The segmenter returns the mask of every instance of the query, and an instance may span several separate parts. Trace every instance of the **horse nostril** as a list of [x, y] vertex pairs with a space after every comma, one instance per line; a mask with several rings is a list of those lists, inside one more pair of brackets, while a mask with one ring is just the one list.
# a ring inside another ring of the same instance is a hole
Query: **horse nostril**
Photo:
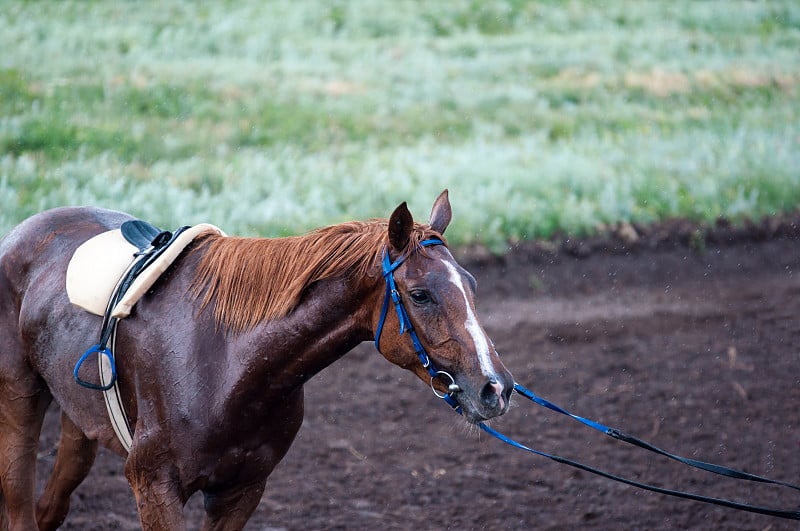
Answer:
[[482, 387], [480, 394], [480, 399], [483, 404], [488, 407], [493, 408], [500, 406], [501, 408], [508, 401], [504, 402], [504, 391], [503, 386], [494, 380], [490, 380]]

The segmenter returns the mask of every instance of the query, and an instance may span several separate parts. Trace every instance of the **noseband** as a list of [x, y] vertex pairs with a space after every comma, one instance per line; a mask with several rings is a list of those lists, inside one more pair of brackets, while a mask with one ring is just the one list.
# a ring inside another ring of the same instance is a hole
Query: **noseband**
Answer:
[[[411, 338], [417, 355], [422, 365], [428, 372], [430, 376], [430, 385], [435, 395], [444, 400], [452, 407], [458, 411], [460, 407], [457, 401], [453, 398], [453, 394], [461, 391], [460, 387], [456, 384], [453, 376], [447, 372], [436, 368], [432, 362], [414, 329], [397, 289], [393, 274], [396, 269], [405, 261], [408, 255], [402, 255], [392, 262], [389, 255], [388, 249], [384, 249], [382, 260], [382, 273], [385, 279], [386, 289], [381, 312], [375, 335], [375, 348], [380, 352], [379, 343], [383, 327], [388, 311], [390, 298], [393, 303], [400, 323], [400, 335], [408, 331]], [[434, 386], [435, 379], [441, 377], [449, 379], [448, 392], [444, 394], [437, 391]], [[436, 239], [429, 239], [420, 242], [420, 247], [425, 247], [437, 245], [444, 245], [443, 241]]]

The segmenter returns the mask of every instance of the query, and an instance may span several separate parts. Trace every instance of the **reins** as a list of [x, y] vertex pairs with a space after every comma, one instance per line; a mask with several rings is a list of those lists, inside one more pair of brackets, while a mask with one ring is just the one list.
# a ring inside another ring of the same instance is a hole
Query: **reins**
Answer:
[[[656, 486], [624, 478], [563, 457], [546, 453], [529, 447], [491, 428], [484, 423], [480, 423], [479, 427], [486, 433], [511, 446], [609, 479], [646, 490], [672, 496], [785, 519], [800, 520], [800, 511], [783, 510], [753, 505], [676, 490]], [[611, 428], [593, 420], [578, 416], [536, 395], [519, 384], [515, 384], [514, 388], [517, 393], [539, 405], [568, 416], [581, 423], [614, 438], [677, 461], [689, 466], [735, 479], [759, 482], [800, 490], [800, 486], [759, 476], [727, 467], [683, 457], [670, 453], [636, 437], [627, 434], [615, 428]]]
[[[386, 284], [386, 291], [375, 336], [375, 346], [380, 351], [379, 342], [391, 298], [400, 322], [400, 335], [408, 331], [420, 361], [431, 377], [431, 386], [436, 396], [442, 399], [458, 413], [462, 413], [461, 407], [452, 395], [461, 391], [450, 373], [436, 369], [414, 330], [396, 287], [393, 274], [407, 257], [402, 255], [392, 263], [388, 251], [384, 250], [382, 268]], [[569, 417], [610, 437], [704, 471], [736, 479], [775, 485], [800, 491], [800, 486], [752, 474], [724, 466], [688, 458], [673, 454], [620, 430], [590, 419], [576, 415], [541, 397], [516, 382], [513, 391], [536, 404]], [[477, 424], [484, 432], [513, 447], [615, 481], [642, 489], [667, 495], [785, 519], [800, 520], [800, 511], [783, 510], [749, 504], [651, 485], [611, 474], [576, 461], [531, 448], [482, 423]], [[441, 394], [434, 387], [434, 379], [444, 376], [450, 380], [447, 393]], [[421, 242], [420, 246], [444, 245], [441, 240], [432, 239]]]
[[532, 392], [519, 384], [515, 384], [515, 391], [519, 394], [539, 405], [570, 417], [579, 422], [618, 440], [625, 442], [701, 470], [737, 479], [772, 484], [799, 490], [800, 486], [759, 476], [727, 467], [684, 457], [670, 453], [636, 437], [630, 435], [618, 429], [606, 426], [596, 421], [575, 415], [556, 405], [536, 395]]

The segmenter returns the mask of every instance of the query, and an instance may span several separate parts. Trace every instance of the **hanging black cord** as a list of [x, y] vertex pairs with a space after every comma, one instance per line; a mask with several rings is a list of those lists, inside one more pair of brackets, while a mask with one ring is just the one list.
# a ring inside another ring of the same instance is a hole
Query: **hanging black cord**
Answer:
[[[517, 448], [585, 471], [618, 482], [646, 490], [662, 494], [780, 518], [796, 520], [800, 520], [800, 511], [783, 510], [749, 504], [650, 485], [611, 474], [576, 461], [530, 448], [481, 423], [479, 425], [482, 430], [503, 442]], [[515, 391], [537, 404], [570, 417], [613, 438], [653, 452], [693, 467], [732, 478], [778, 485], [800, 491], [800, 486], [759, 476], [723, 466], [687, 458], [672, 454], [638, 438], [629, 435], [617, 429], [606, 426], [596, 421], [576, 415], [536, 395], [519, 384], [515, 384]]]
[[646, 490], [675, 497], [697, 501], [780, 518], [796, 520], [800, 520], [800, 511], [790, 511], [746, 504], [729, 500], [701, 495], [682, 491], [668, 489], [639, 482], [611, 474], [576, 461], [539, 451], [528, 447], [481, 423], [481, 429], [501, 441], [517, 448], [585, 471], [618, 482]]
[[609, 427], [596, 421], [575, 415], [555, 404], [534, 394], [533, 392], [516, 383], [514, 388], [517, 393], [539, 405], [570, 417], [584, 424], [613, 438], [658, 454], [682, 463], [702, 470], [736, 479], [752, 481], [778, 485], [800, 491], [800, 486], [785, 482], [771, 479], [720, 465], [705, 462], [684, 457], [670, 453], [643, 440], [625, 433], [618, 429]]

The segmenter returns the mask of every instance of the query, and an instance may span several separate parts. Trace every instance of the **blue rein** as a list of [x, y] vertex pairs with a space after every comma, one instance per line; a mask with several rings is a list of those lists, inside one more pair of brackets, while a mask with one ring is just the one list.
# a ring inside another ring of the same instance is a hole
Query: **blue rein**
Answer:
[[[435, 367], [415, 331], [403, 304], [393, 276], [394, 271], [405, 262], [408, 255], [401, 255], [392, 263], [388, 250], [384, 248], [382, 260], [382, 272], [386, 285], [386, 289], [381, 312], [375, 335], [375, 348], [380, 352], [379, 342], [389, 307], [389, 301], [392, 301], [399, 320], [400, 331], [401, 335], [407, 331], [411, 338], [417, 355], [422, 365], [428, 372], [431, 378], [431, 386], [434, 390], [434, 394], [446, 402], [460, 414], [461, 410], [458, 403], [452, 395], [460, 390], [452, 375]], [[440, 394], [433, 388], [434, 380], [439, 377], [449, 378], [450, 383], [447, 394]], [[444, 245], [443, 241], [436, 239], [429, 239], [421, 242], [419, 247], [426, 247], [438, 245]]]
[[[659, 487], [623, 478], [572, 460], [533, 449], [489, 427], [483, 423], [478, 426], [488, 434], [509, 445], [527, 452], [604, 477], [608, 479], [646, 490], [672, 496], [785, 519], [800, 520], [800, 511], [791, 511], [751, 505], [738, 502]], [[538, 396], [519, 384], [515, 384], [514, 389], [520, 395], [543, 407], [567, 416], [608, 436], [702, 470], [740, 480], [745, 480], [776, 485], [793, 489], [800, 490], [800, 486], [759, 476], [723, 466], [683, 457], [670, 453], [642, 440], [593, 420], [576, 415], [545, 399]]]

